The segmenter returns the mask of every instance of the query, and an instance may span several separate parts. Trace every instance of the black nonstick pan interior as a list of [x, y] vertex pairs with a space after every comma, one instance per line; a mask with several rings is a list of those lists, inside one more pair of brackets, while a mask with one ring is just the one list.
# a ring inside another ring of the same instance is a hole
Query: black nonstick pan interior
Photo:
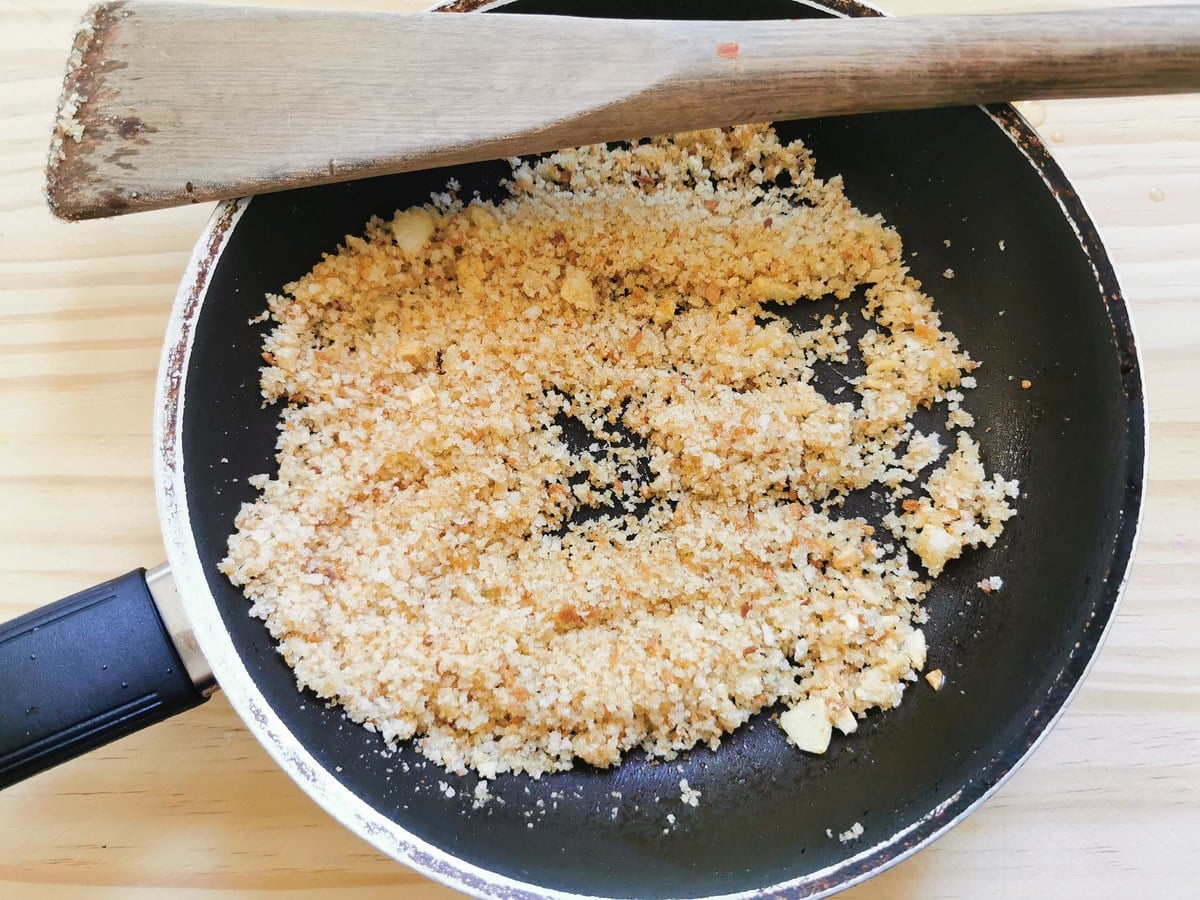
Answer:
[[[1109, 263], [1068, 184], [1042, 153], [1009, 111], [970, 108], [810, 121], [777, 126], [784, 138], [801, 138], [816, 153], [819, 176], [843, 175], [850, 199], [864, 211], [879, 212], [901, 232], [912, 270], [934, 297], [945, 323], [983, 366], [965, 405], [976, 417], [986, 467], [1022, 482], [1019, 512], [995, 547], [950, 564], [929, 597], [929, 667], [945, 671], [948, 686], [937, 694], [918, 681], [897, 710], [870, 714], [853, 737], [837, 737], [825, 757], [801, 755], [764, 713], [715, 751], [697, 750], [671, 763], [649, 764], [637, 754], [615, 770], [579, 769], [539, 780], [503, 775], [491, 787], [503, 802], [472, 809], [474, 778], [448, 775], [408, 749], [385, 755], [380, 740], [297, 688], [261, 622], [248, 617], [248, 602], [216, 569], [240, 505], [255, 496], [247, 477], [272, 470], [278, 409], [261, 407], [258, 383], [263, 325], [247, 323], [264, 308], [264, 294], [303, 274], [371, 216], [425, 201], [453, 175], [469, 191], [493, 197], [508, 166], [489, 163], [270, 195], [252, 200], [216, 267], [198, 323], [188, 376], [184, 432], [187, 492], [194, 534], [217, 606], [248, 670], [273, 708], [318, 760], [367, 803], [426, 841], [485, 869], [550, 888], [589, 895], [666, 897], [720, 894], [765, 887], [841, 866], [796, 890], [808, 894], [898, 857], [974, 804], [1023, 756], [1081, 678], [1113, 610], [1135, 533], [1143, 466], [1144, 418], [1133, 338]], [[504, 10], [638, 17], [731, 18], [729, 7], [716, 3], [602, 2], [515, 2]], [[784, 0], [738, 3], [737, 18], [817, 16], [816, 10]], [[1004, 590], [987, 598], [974, 584], [991, 574], [1004, 577]], [[703, 795], [696, 809], [679, 802], [683, 778]], [[843, 843], [837, 836], [859, 821], [863, 837]], [[802, 303], [792, 313], [802, 325], [814, 308]]]

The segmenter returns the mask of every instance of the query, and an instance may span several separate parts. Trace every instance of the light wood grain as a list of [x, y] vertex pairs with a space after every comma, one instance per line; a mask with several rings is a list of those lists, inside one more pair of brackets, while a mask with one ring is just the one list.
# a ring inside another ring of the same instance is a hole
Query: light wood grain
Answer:
[[1005, 101], [1014, 97], [1092, 97], [1200, 90], [1200, 5], [1024, 14], [740, 22], [581, 19], [567, 16], [512, 15], [464, 16], [266, 9], [134, 0], [113, 0], [92, 8], [74, 43], [48, 175], [48, 197], [56, 215], [84, 219], [378, 175], [677, 131], [792, 118]]
[[[1077, 184], [1109, 242], [1133, 308], [1145, 356], [1152, 424], [1150, 500], [1131, 585], [1109, 641], [1077, 700], [1031, 761], [991, 802], [929, 850], [847, 895], [850, 900], [938, 900], [942, 898], [1194, 898], [1200, 828], [1200, 353], [1200, 96], [1166, 99], [1045, 103], [1042, 131]], [[175, 285], [209, 209], [193, 207], [73, 226], [53, 221], [41, 200], [41, 167], [67, 46], [85, 0], [0, 0], [0, 348], [0, 616], [11, 616], [99, 579], [162, 558], [150, 471], [151, 410], [159, 345]], [[0, 898], [7, 900], [165, 900], [201, 898], [439, 898], [453, 896], [374, 852], [314, 806], [272, 764], [219, 696], [205, 706], [0, 794]], [[909, 14], [962, 10], [955, 0], [888, 0], [889, 9]], [[1095, 6], [1076, 0], [1013, 0], [986, 5], [987, 10]], [[355, 0], [356, 8], [414, 8], [418, 3]]]

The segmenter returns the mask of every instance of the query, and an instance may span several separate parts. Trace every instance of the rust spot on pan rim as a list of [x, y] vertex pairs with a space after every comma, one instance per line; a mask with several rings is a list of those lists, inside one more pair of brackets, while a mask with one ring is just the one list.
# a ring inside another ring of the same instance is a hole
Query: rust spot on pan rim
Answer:
[[[155, 473], [164, 539], [171, 568], [201, 647], [236, 710], [277, 763], [314, 799], [341, 823], [385, 853], [439, 881], [476, 896], [520, 900], [547, 897], [570, 898], [587, 896], [551, 890], [485, 870], [422, 840], [382, 815], [320, 764], [275, 713], [244, 666], [210, 594], [191, 530], [184, 480], [181, 428], [186, 397], [186, 379], [195, 325], [216, 264], [250, 201], [246, 199], [219, 204], [199, 242], [177, 295], [161, 363], [155, 422]], [[1065, 709], [1086, 675], [1108, 631], [1125, 585], [1142, 514], [1146, 458], [1146, 434], [1140, 357], [1118, 279], [1099, 235], [1080, 197], [1033, 130], [1011, 106], [985, 107], [986, 113], [1016, 145], [1057, 200], [1092, 267], [1101, 297], [1107, 308], [1122, 363], [1123, 390], [1130, 413], [1130, 459], [1141, 465], [1140, 480], [1130, 479], [1116, 536], [1113, 564], [1105, 596], [1093, 615], [1100, 620], [1069, 660], [1014, 746], [978, 766], [973, 777], [900, 831], [823, 870], [774, 885], [724, 896], [729, 898], [822, 897], [844, 890], [904, 860], [943, 834], [988, 799], [1030, 755]], [[875, 16], [881, 13], [853, 0], [826, 0], [821, 4], [797, 1], [842, 15]], [[472, 11], [502, 5], [491, 0], [457, 0], [440, 11]]]

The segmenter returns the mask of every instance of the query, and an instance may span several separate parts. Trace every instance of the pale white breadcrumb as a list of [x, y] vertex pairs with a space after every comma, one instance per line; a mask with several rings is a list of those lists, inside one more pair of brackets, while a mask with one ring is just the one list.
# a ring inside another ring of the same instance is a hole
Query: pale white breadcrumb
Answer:
[[687, 779], [681, 779], [679, 783], [681, 794], [681, 801], [686, 805], [697, 807], [702, 795], [700, 791], [695, 789], [690, 786]]
[[473, 793], [473, 798], [472, 807], [475, 809], [480, 809], [494, 799], [490, 791], [487, 780], [481, 780], [476, 783]]
[[[377, 220], [268, 303], [277, 325], [264, 344], [263, 396], [288, 402], [280, 424], [278, 475], [256, 481], [263, 495], [241, 511], [222, 571], [244, 588], [299, 680], [391, 743], [416, 737], [424, 755], [454, 771], [547, 773], [583, 761], [609, 767], [635, 746], [666, 759], [699, 743], [711, 746], [766, 705], [805, 703], [822, 730], [854, 731], [857, 713], [895, 706], [924, 663], [921, 601], [930, 585], [908, 566], [903, 547], [884, 549], [869, 523], [835, 514], [844, 493], [877, 485], [896, 496], [943, 452], [937, 438], [915, 433], [908, 419], [919, 407], [948, 401], [974, 366], [903, 265], [897, 233], [849, 204], [839, 179], [817, 180], [809, 152], [763, 127], [685, 134], [626, 148], [591, 147], [514, 165], [510, 200], [462, 202], [454, 187], [429, 206]], [[929, 496], [892, 524], [935, 573], [967, 544], [992, 542], [1008, 514], [1009, 483], [986, 480], [973, 442], [963, 436], [948, 464], [928, 478]], [[802, 334], [762, 304], [833, 295], [845, 299], [861, 286], [867, 301], [853, 309], [873, 322], [859, 346], [866, 368], [853, 401], [832, 402], [811, 385], [814, 364], [847, 358], [845, 314]], [[583, 423], [591, 446], [571, 448], [561, 432], [564, 416]], [[600, 517], [574, 522], [577, 511], [605, 507]], [[685, 803], [699, 797], [681, 782]]]

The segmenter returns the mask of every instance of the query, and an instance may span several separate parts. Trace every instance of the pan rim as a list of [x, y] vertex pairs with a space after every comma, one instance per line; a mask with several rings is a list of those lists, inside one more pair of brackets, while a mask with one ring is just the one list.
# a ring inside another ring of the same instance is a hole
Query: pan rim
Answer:
[[[530, 898], [551, 897], [573, 900], [600, 896], [552, 890], [486, 870], [430, 844], [384, 816], [322, 766], [276, 714], [246, 668], [216, 608], [192, 530], [185, 479], [182, 435], [187, 377], [195, 328], [217, 265], [252, 197], [219, 203], [200, 236], [184, 274], [169, 321], [159, 373], [154, 426], [154, 465], [160, 518], [169, 564], [198, 642], [236, 711], [274, 760], [316, 802], [344, 826], [392, 858], [448, 886], [478, 897]], [[900, 831], [822, 870], [772, 885], [711, 897], [729, 900], [775, 894], [821, 898], [858, 884], [915, 854], [955, 826], [999, 790], [1037, 749], [1077, 694], [1110, 632], [1128, 583], [1144, 517], [1149, 448], [1141, 348], [1125, 297], [1103, 240], [1083, 200], [1033, 130], [1011, 106], [979, 107], [1015, 144], [1055, 198], [1094, 271], [1096, 283], [1118, 335], [1126, 328], [1132, 350], [1132, 392], [1126, 392], [1131, 428], [1130, 453], [1141, 451], [1140, 480], [1126, 487], [1126, 499], [1135, 493], [1136, 509], [1126, 509], [1115, 533], [1127, 536], [1128, 551], [1120, 539], [1113, 557], [1122, 570], [1108, 617], [1086, 651], [1087, 659], [1055, 711], [1036, 725], [1037, 731], [1015, 759], [1004, 759], [999, 775], [970, 791], [968, 783]], [[1140, 432], [1141, 447], [1133, 446]]]

